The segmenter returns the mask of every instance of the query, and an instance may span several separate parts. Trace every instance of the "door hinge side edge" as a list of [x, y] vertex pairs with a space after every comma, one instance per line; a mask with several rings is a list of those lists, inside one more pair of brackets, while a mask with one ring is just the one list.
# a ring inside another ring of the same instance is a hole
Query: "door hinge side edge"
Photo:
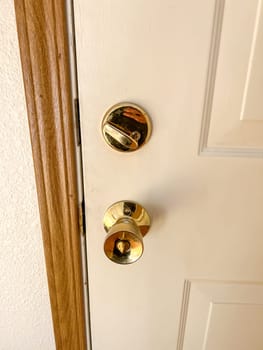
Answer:
[[79, 100], [78, 98], [74, 98], [74, 114], [75, 118], [76, 132], [76, 139], [78, 147], [80, 144], [81, 146], [81, 138], [80, 121], [80, 117], [79, 104]]
[[82, 201], [79, 205], [79, 225], [80, 233], [81, 235], [85, 235], [86, 233], [86, 220], [85, 207], [85, 203], [83, 199]]

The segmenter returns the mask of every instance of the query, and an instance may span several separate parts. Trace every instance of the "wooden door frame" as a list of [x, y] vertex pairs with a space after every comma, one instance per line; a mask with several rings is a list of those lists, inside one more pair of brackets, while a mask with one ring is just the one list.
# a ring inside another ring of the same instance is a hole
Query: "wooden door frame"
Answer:
[[86, 349], [85, 317], [83, 283], [81, 256], [81, 245], [78, 203], [77, 174], [74, 133], [72, 99], [66, 9], [66, 2], [62, 0], [14, 0], [24, 83], [32, 147], [37, 190], [47, 273], [55, 339], [57, 349], [70, 350]]

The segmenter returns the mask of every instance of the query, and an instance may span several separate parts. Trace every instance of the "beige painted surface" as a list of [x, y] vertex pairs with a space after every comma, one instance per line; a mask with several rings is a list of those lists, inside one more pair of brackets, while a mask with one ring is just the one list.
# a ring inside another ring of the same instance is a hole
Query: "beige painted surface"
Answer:
[[1, 188], [0, 205], [0, 330], [0, 350], [50, 350], [55, 349], [46, 276], [39, 219], [31, 151], [20, 64], [13, 5], [13, 0], [0, 1], [0, 116], [0, 184]]
[[[262, 98], [256, 100], [256, 93], [262, 97], [261, 83], [263, 75], [260, 40], [263, 9], [261, 0], [189, 0], [135, 0], [131, 1], [115, 0], [74, 0], [79, 90], [87, 232], [87, 254], [88, 264], [91, 330], [93, 350], [220, 350], [263, 350], [262, 328], [263, 312], [263, 215], [263, 161], [263, 117]], [[113, 203], [124, 199], [134, 200], [145, 206], [152, 218], [152, 227], [144, 239], [144, 255], [138, 262], [127, 266], [114, 264], [104, 255], [103, 246], [106, 234], [102, 222], [105, 210]], [[152, 120], [153, 130], [149, 143], [136, 152], [125, 154], [112, 150], [103, 140], [101, 126], [102, 117], [109, 107], [121, 101], [136, 103], [145, 108]], [[250, 107], [254, 97], [258, 104], [255, 113]], [[242, 101], [245, 107], [245, 115], [241, 121]]]

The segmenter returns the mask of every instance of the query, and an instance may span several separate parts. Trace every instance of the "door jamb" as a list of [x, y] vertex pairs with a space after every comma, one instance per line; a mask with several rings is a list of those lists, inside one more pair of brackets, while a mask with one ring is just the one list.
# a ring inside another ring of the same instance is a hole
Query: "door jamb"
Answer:
[[75, 148], [73, 116], [70, 74], [70, 66], [67, 27], [66, 2], [62, 0], [14, 0], [19, 43], [32, 148], [44, 249], [55, 338], [56, 348], [66, 350], [85, 350], [87, 345], [85, 326], [85, 316], [79, 216], [78, 205], [77, 170]]

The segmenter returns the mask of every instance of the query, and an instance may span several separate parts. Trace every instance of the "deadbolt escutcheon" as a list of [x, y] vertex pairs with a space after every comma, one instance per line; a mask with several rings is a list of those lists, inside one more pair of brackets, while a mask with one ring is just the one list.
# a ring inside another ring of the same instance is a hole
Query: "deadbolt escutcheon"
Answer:
[[150, 136], [152, 128], [150, 119], [146, 111], [137, 105], [132, 103], [120, 103], [113, 106], [105, 113], [102, 124], [102, 130], [103, 136], [108, 145], [109, 145], [115, 150], [123, 152], [131, 152], [137, 150], [147, 142]]

